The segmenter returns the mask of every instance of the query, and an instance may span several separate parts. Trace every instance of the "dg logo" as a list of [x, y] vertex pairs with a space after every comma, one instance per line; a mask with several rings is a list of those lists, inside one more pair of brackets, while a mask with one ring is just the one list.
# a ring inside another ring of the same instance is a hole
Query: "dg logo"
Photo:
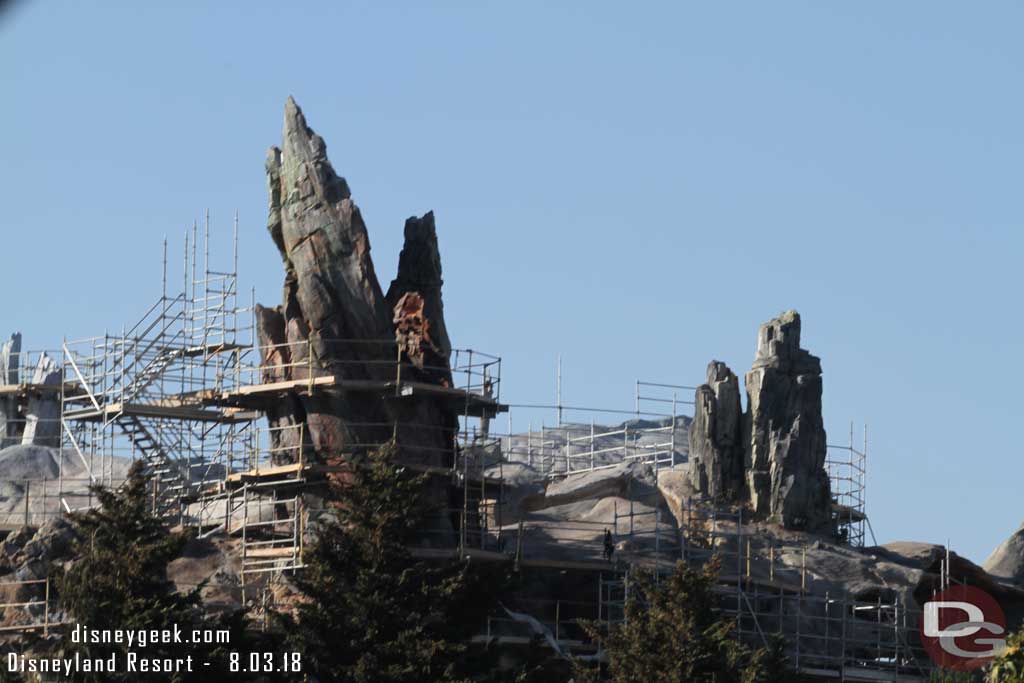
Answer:
[[1006, 626], [1005, 616], [998, 602], [986, 592], [971, 586], [951, 586], [937, 595], [925, 604], [920, 629], [922, 645], [932, 659], [941, 667], [957, 671], [966, 671], [979, 668], [991, 662], [1006, 646], [1005, 634]]

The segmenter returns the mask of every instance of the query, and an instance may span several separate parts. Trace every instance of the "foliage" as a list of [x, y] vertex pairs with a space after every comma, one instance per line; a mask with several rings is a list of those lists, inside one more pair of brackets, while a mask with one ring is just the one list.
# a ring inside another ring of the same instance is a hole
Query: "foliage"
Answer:
[[1007, 640], [1007, 647], [995, 660], [988, 669], [986, 679], [988, 683], [1024, 683], [1024, 628], [1011, 635]]
[[[55, 571], [54, 584], [61, 604], [72, 623], [93, 630], [147, 631], [180, 629], [183, 642], [155, 642], [143, 648], [134, 645], [131, 651], [144, 658], [192, 658], [195, 671], [156, 675], [153, 680], [179, 681], [220, 680], [227, 671], [228, 650], [246, 649], [246, 620], [236, 613], [212, 618], [201, 612], [200, 585], [185, 593], [178, 592], [167, 576], [167, 565], [181, 555], [189, 536], [185, 533], [172, 533], [163, 521], [151, 511], [149, 494], [152, 478], [144, 472], [142, 462], [136, 462], [130, 470], [123, 486], [116, 490], [98, 486], [92, 488], [99, 506], [73, 515], [70, 520], [78, 536], [73, 549], [74, 562], [64, 571]], [[76, 652], [88, 659], [117, 657], [119, 664], [117, 673], [79, 673], [75, 681], [135, 681], [140, 674], [125, 671], [125, 662], [129, 649], [126, 643], [75, 642], [65, 637], [62, 656], [73, 656]], [[191, 633], [197, 630], [228, 631], [228, 642], [218, 645], [187, 642]], [[245, 675], [232, 674], [235, 680], [245, 680]]]
[[717, 683], [775, 683], [798, 680], [789, 668], [782, 641], [774, 639], [768, 647], [752, 650], [739, 643], [732, 635], [733, 622], [717, 616], [714, 589], [719, 567], [715, 561], [698, 571], [680, 561], [671, 574], [659, 580], [644, 571], [633, 571], [629, 577], [629, 597], [626, 603], [624, 622], [610, 626], [592, 622], [586, 625], [587, 632], [599, 642], [607, 657], [606, 671], [601, 672], [578, 662], [578, 680], [599, 681], [602, 674], [613, 683], [631, 683], [635, 681], [654, 683], [690, 683], [700, 681], [713, 681]]
[[495, 601], [495, 582], [501, 584], [501, 577], [490, 576], [467, 563], [434, 565], [414, 559], [410, 550], [427, 515], [423, 492], [426, 476], [415, 476], [394, 462], [397, 448], [391, 445], [349, 461], [344, 484], [335, 488], [336, 518], [318, 523], [315, 540], [305, 554], [307, 569], [298, 583], [308, 600], [299, 605], [296, 619], [280, 616], [294, 646], [303, 652], [310, 672], [322, 681], [390, 683], [467, 680], [468, 640], [478, 630]]

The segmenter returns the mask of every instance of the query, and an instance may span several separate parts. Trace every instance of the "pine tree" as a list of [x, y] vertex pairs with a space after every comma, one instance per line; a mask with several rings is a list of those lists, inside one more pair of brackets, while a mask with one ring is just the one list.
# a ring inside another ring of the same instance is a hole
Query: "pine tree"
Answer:
[[[167, 575], [167, 565], [181, 555], [190, 535], [184, 532], [172, 533], [164, 522], [151, 511], [149, 495], [151, 478], [145, 472], [141, 462], [136, 462], [129, 471], [124, 485], [116, 490], [98, 486], [92, 488], [99, 506], [71, 516], [78, 538], [72, 551], [74, 560], [65, 571], [56, 573], [55, 584], [60, 602], [74, 624], [98, 630], [143, 630], [179, 628], [186, 635], [196, 629], [229, 631], [229, 642], [218, 645], [187, 643], [155, 643], [133, 651], [148, 658], [182, 658], [191, 656], [196, 664], [194, 673], [150, 675], [149, 680], [178, 681], [222, 680], [228, 669], [228, 650], [247, 650], [246, 620], [238, 613], [211, 618], [201, 611], [200, 585], [185, 593], [179, 593]], [[87, 658], [106, 658], [115, 653], [121, 666], [117, 673], [79, 674], [75, 681], [135, 681], [140, 674], [123, 671], [128, 645], [111, 643], [74, 643], [65, 637], [63, 657], [73, 655], [77, 651]], [[234, 680], [247, 680], [244, 673], [232, 674]], [[210, 667], [203, 666], [202, 661], [210, 661]]]
[[414, 559], [408, 548], [416, 542], [427, 511], [423, 494], [426, 475], [415, 476], [394, 462], [397, 450], [392, 444], [364, 456], [350, 459], [344, 483], [334, 489], [336, 519], [326, 520], [316, 527], [316, 537], [305, 555], [307, 568], [298, 582], [307, 599], [298, 606], [296, 619], [285, 618], [284, 628], [292, 634], [292, 643], [302, 651], [309, 670], [318, 680], [360, 683], [391, 683], [465, 680], [466, 645], [494, 603], [494, 589], [486, 575], [465, 563], [433, 565]]
[[609, 626], [592, 622], [584, 626], [590, 635], [599, 642], [607, 658], [606, 671], [600, 672], [582, 663], [577, 665], [578, 680], [606, 680], [616, 683], [643, 681], [651, 683], [693, 683], [707, 681], [718, 683], [777, 683], [796, 680], [795, 675], [788, 669], [780, 642], [773, 642], [770, 647], [751, 651], [732, 636], [733, 622], [718, 616], [715, 610], [717, 599], [713, 591], [718, 571], [717, 563], [712, 562], [699, 571], [679, 562], [672, 574], [657, 581], [648, 573], [636, 570], [630, 574], [630, 593], [625, 608], [624, 623]]

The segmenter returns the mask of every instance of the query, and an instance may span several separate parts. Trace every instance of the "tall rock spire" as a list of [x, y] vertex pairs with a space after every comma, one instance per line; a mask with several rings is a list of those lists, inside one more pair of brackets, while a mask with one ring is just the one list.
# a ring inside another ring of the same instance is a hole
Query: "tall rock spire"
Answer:
[[696, 389], [694, 419], [689, 430], [689, 473], [691, 484], [695, 490], [715, 500], [734, 501], [738, 499], [743, 488], [743, 419], [738, 378], [723, 362], [713, 361], [707, 367], [707, 382]]
[[[337, 175], [328, 159], [325, 142], [308, 125], [302, 111], [291, 97], [285, 104], [282, 146], [269, 149], [266, 162], [269, 201], [268, 230], [281, 255], [285, 269], [283, 304], [273, 308], [257, 307], [256, 318], [265, 382], [331, 375], [339, 380], [329, 392], [292, 392], [266, 409], [272, 426], [306, 425], [304, 430], [281, 430], [275, 438], [279, 459], [289, 459], [301, 433], [312, 459], [338, 461], [351, 452], [396, 439], [401, 460], [443, 470], [452, 465], [459, 419], [450, 404], [428, 391], [402, 392], [397, 383], [450, 384], [449, 355], [451, 348], [443, 316], [441, 269], [433, 213], [407, 221], [397, 277], [385, 298], [371, 259], [368, 231], [345, 179]], [[450, 532], [447, 480], [431, 479], [426, 496], [435, 508], [434, 531]], [[424, 348], [435, 354], [424, 363]]]
[[801, 321], [798, 313], [790, 310], [760, 326], [755, 362], [745, 378], [748, 403], [749, 440], [746, 445], [745, 464], [750, 501], [755, 512], [769, 516], [789, 528], [824, 532], [831, 523], [831, 503], [829, 479], [825, 470], [826, 438], [822, 414], [822, 373], [819, 359], [800, 347]]

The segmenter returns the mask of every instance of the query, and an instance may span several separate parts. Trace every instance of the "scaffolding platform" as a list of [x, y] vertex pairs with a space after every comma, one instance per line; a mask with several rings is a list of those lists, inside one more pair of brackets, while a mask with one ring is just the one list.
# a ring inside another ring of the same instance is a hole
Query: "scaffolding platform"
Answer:
[[20, 383], [16, 384], [0, 384], [0, 396], [24, 396], [36, 393], [42, 393], [69, 394], [79, 390], [80, 386], [74, 383], [56, 384], [26, 383]]
[[863, 522], [867, 520], [867, 514], [861, 509], [838, 503], [832, 503], [831, 508], [834, 517], [848, 524]]
[[337, 375], [323, 375], [309, 378], [243, 385], [227, 391], [213, 390], [197, 394], [196, 398], [204, 404], [261, 409], [277, 403], [283, 395], [291, 393], [308, 396], [320, 392], [376, 393], [384, 397], [397, 399], [427, 396], [443, 400], [460, 413], [473, 417], [493, 417], [508, 410], [507, 406], [490, 397], [467, 390], [427, 383], [390, 380], [363, 380], [347, 379]]
[[251, 412], [234, 409], [212, 410], [192, 404], [172, 401], [164, 401], [160, 403], [112, 403], [100, 406], [66, 410], [62, 416], [68, 420], [99, 420], [108, 421], [121, 416], [130, 416], [159, 419], [188, 421], [225, 423], [232, 422], [249, 422], [258, 416]]

